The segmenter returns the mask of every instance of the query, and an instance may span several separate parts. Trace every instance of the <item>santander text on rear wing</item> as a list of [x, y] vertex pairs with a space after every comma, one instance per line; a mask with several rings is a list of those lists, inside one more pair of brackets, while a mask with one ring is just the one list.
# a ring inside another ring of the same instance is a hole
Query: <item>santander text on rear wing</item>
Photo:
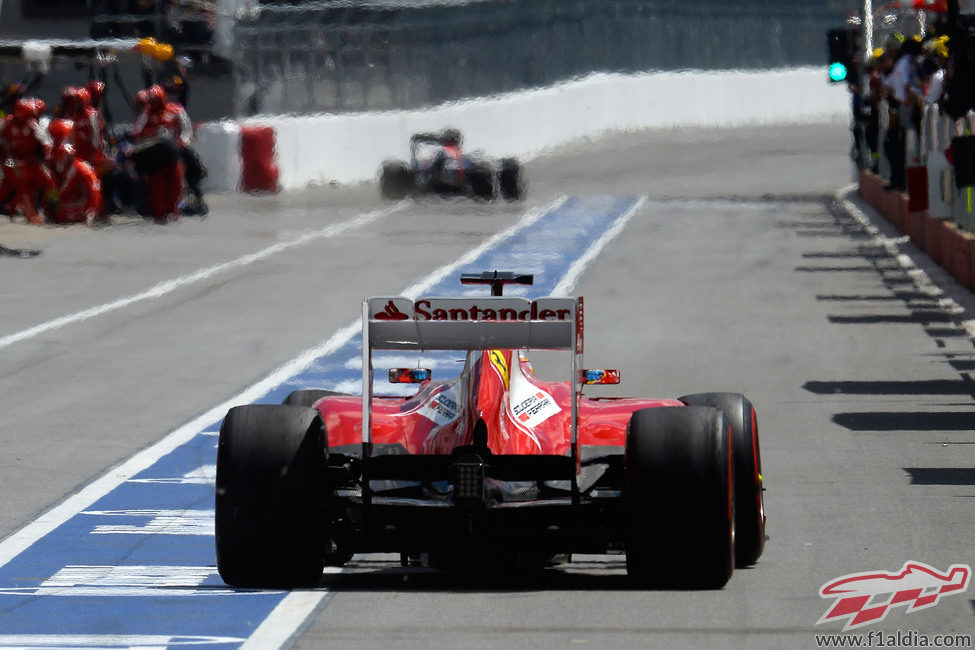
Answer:
[[517, 297], [422, 298], [415, 300], [401, 297], [368, 298], [364, 304], [364, 346], [376, 349], [469, 350], [502, 348], [561, 349], [582, 351], [582, 298], [541, 298], [533, 300]]

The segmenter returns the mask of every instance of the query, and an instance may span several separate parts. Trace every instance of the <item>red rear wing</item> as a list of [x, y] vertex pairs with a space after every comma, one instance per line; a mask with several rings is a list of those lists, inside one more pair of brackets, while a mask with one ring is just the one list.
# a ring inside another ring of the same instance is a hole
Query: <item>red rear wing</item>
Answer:
[[582, 366], [583, 338], [583, 299], [570, 297], [529, 299], [521, 297], [485, 296], [414, 299], [388, 296], [367, 298], [363, 303], [362, 323], [363, 379], [363, 456], [368, 457], [372, 438], [371, 425], [371, 407], [373, 392], [372, 350], [452, 350], [539, 349], [571, 351], [569, 377], [572, 385], [571, 434], [573, 451], [577, 458], [578, 399], [583, 383], [579, 370]]
[[461, 298], [421, 298], [416, 300], [400, 297], [376, 297], [365, 300], [363, 319], [366, 346], [376, 349], [464, 350], [529, 348], [536, 349], [568, 350], [577, 347], [576, 328], [581, 332], [581, 298], [541, 298], [534, 300], [517, 297], [479, 297]]

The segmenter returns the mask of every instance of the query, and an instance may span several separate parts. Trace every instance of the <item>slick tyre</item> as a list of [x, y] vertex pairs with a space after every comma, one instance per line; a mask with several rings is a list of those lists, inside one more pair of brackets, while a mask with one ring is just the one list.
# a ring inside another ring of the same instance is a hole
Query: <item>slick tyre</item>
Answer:
[[764, 491], [756, 411], [750, 401], [741, 394], [733, 393], [703, 393], [685, 396], [678, 399], [686, 404], [696, 406], [710, 406], [721, 410], [732, 429], [735, 478], [736, 545], [736, 568], [754, 565], [763, 553], [766, 537], [766, 517], [764, 509]]
[[517, 160], [508, 158], [501, 161], [499, 175], [499, 191], [502, 198], [509, 201], [519, 200], [523, 198], [525, 193], [525, 185], [520, 164]]
[[286, 405], [312, 407], [324, 397], [337, 396], [347, 396], [349, 394], [321, 389], [303, 389], [291, 392], [281, 404]]
[[475, 164], [469, 173], [471, 192], [474, 197], [484, 200], [492, 200], [496, 198], [497, 189], [495, 183], [494, 173], [488, 165], [484, 164]]
[[408, 165], [401, 161], [387, 161], [382, 164], [380, 175], [380, 191], [381, 197], [385, 199], [396, 200], [405, 198], [410, 192], [413, 186], [413, 175]]
[[628, 575], [637, 586], [658, 588], [721, 589], [731, 577], [734, 567], [734, 489], [730, 430], [721, 411], [710, 407], [688, 406], [641, 409], [632, 415], [627, 432], [624, 461], [624, 496], [626, 507], [624, 542]]
[[325, 492], [325, 429], [318, 412], [308, 407], [284, 405], [248, 405], [232, 408], [224, 419], [219, 436], [216, 474], [215, 529], [217, 568], [224, 581], [233, 586], [259, 588], [289, 588], [314, 586], [321, 578], [327, 541], [322, 504]]

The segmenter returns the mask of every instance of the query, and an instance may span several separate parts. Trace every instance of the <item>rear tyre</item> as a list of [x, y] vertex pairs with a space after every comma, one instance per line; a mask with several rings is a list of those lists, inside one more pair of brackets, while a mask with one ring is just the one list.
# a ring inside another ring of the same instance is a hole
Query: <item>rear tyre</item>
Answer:
[[396, 200], [405, 198], [409, 193], [413, 185], [413, 176], [412, 172], [407, 164], [401, 161], [387, 161], [382, 164], [380, 175], [380, 193], [383, 198]]
[[763, 552], [766, 538], [766, 518], [764, 508], [764, 493], [756, 410], [748, 399], [738, 393], [704, 393], [685, 396], [678, 399], [689, 405], [710, 406], [721, 410], [732, 429], [735, 478], [736, 544], [736, 567], [751, 566], [757, 562]]
[[469, 172], [469, 176], [472, 194], [476, 197], [485, 200], [492, 200], [496, 198], [497, 189], [495, 185], [495, 181], [494, 174], [490, 166], [483, 164], [475, 164]]
[[633, 413], [628, 427], [624, 461], [624, 493], [627, 516], [624, 541], [628, 574], [637, 585], [645, 587], [720, 589], [730, 580], [734, 567], [734, 491], [730, 431], [720, 410], [706, 407], [688, 406], [641, 409]]
[[324, 563], [324, 549], [328, 539], [323, 506], [325, 491], [325, 429], [318, 412], [311, 408], [286, 405], [249, 405], [231, 408], [222, 424], [218, 443], [215, 510], [216, 555], [218, 571], [225, 582], [237, 587], [288, 588], [313, 586], [321, 579]]
[[321, 389], [303, 389], [291, 392], [281, 404], [286, 405], [313, 407], [319, 401], [324, 397], [333, 396], [348, 396], [347, 394], [338, 392]]
[[521, 167], [517, 160], [508, 158], [502, 160], [500, 164], [499, 181], [499, 189], [501, 197], [510, 201], [519, 200], [524, 197], [525, 187]]

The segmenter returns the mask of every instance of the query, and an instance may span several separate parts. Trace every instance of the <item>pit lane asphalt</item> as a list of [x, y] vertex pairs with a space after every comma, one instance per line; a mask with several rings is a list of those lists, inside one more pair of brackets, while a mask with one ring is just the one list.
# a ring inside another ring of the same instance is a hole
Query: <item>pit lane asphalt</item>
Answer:
[[[587, 299], [588, 365], [623, 368], [623, 385], [606, 393], [667, 396], [707, 390], [746, 392], [758, 408], [771, 539], [757, 568], [739, 571], [721, 592], [643, 592], [626, 589], [619, 558], [592, 558], [541, 574], [458, 583], [438, 574], [402, 571], [386, 556], [360, 556], [347, 572], [322, 578], [331, 595], [297, 638], [296, 647], [557, 647], [586, 644], [613, 647], [814, 647], [814, 633], [837, 629], [815, 623], [831, 603], [818, 597], [819, 585], [842, 574], [877, 569], [894, 571], [911, 559], [945, 569], [950, 563], [973, 563], [970, 529], [975, 483], [972, 470], [974, 350], [959, 322], [972, 316], [939, 302], [942, 297], [907, 272], [829, 197], [850, 181], [845, 125], [638, 134], [576, 144], [527, 164], [531, 190], [526, 204], [477, 205], [464, 201], [418, 201], [330, 237], [325, 235], [281, 253], [221, 269], [172, 291], [43, 331], [0, 348], [0, 536], [7, 536], [112, 466], [255, 381], [356, 318], [362, 295], [393, 293], [561, 193], [647, 196], [645, 206], [584, 274], [576, 291]], [[156, 285], [391, 206], [378, 201], [374, 184], [262, 197], [213, 196], [211, 217], [162, 228], [131, 220], [103, 230], [0, 224], [0, 244], [43, 248], [33, 260], [2, 259], [0, 338], [145, 291]], [[970, 595], [946, 598], [936, 608], [912, 614], [893, 611], [883, 628], [943, 633], [972, 631], [972, 604]], [[951, 293], [959, 290], [941, 274], [930, 272]]]

